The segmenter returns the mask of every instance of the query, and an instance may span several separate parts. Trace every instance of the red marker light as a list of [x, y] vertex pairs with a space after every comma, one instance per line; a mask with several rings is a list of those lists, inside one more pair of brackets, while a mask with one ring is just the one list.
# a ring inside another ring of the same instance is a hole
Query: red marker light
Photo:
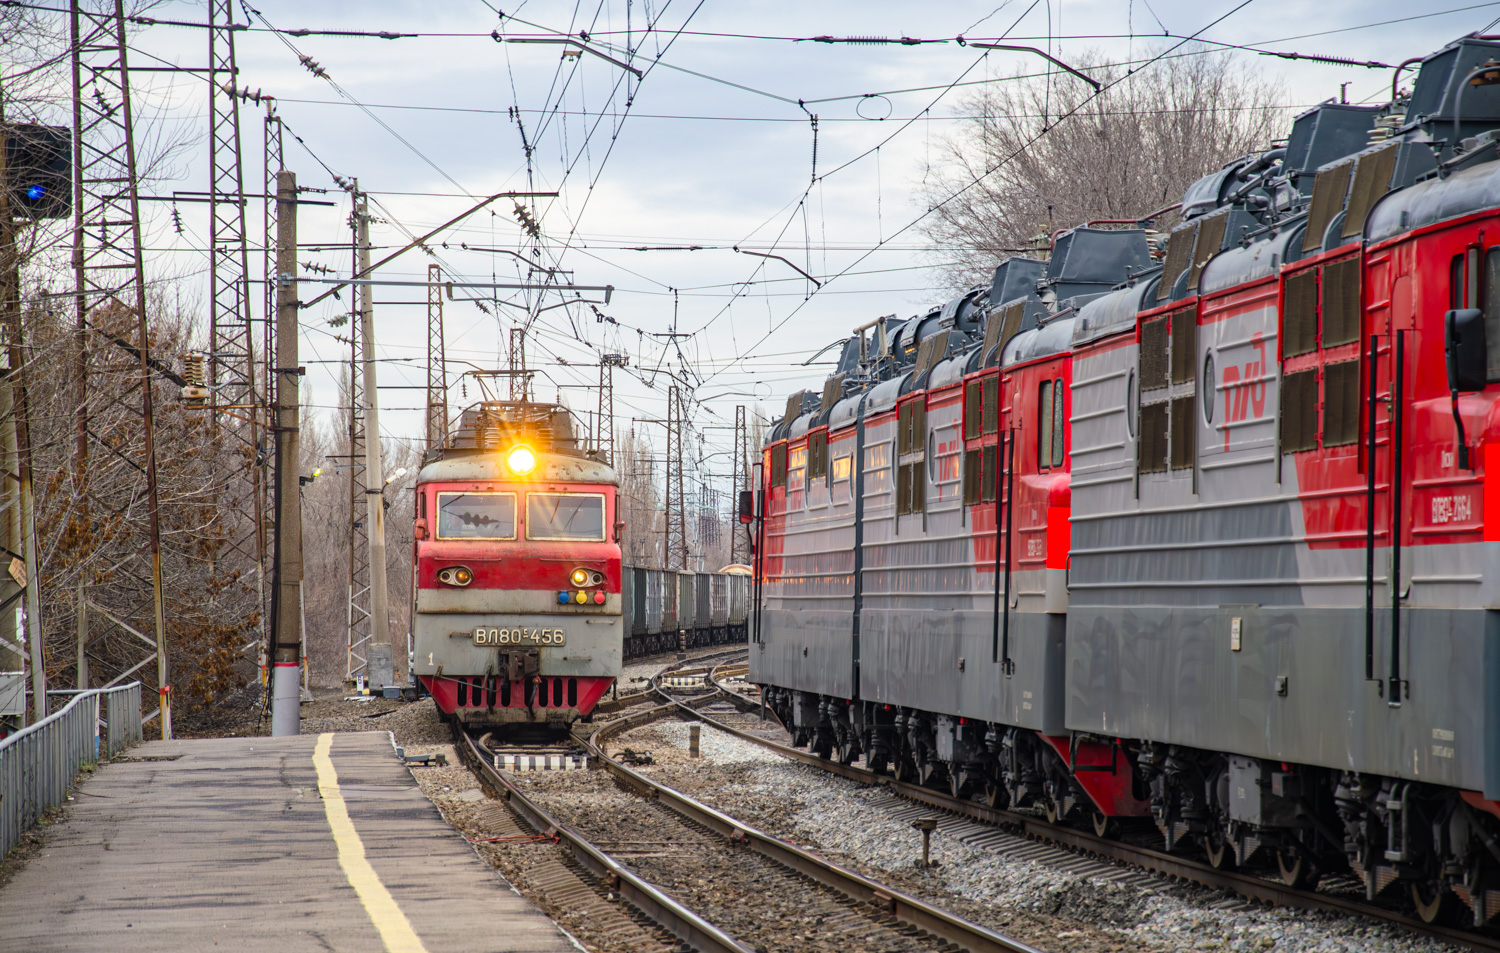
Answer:
[[602, 604], [605, 602], [606, 596], [602, 590], [596, 590], [594, 594], [594, 600], [596, 604]]

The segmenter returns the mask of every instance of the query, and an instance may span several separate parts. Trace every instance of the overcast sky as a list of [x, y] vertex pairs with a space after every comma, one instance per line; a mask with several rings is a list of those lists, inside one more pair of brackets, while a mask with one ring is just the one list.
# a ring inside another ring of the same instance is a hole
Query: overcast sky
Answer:
[[[695, 413], [706, 455], [728, 446], [735, 403], [756, 403], [775, 416], [798, 386], [820, 387], [827, 368], [800, 363], [857, 325], [884, 314], [909, 315], [940, 301], [922, 255], [914, 192], [934, 140], [951, 132], [963, 90], [1042, 62], [1028, 53], [977, 50], [959, 44], [857, 45], [791, 41], [797, 37], [996, 38], [1042, 46], [1064, 59], [1095, 48], [1115, 61], [1137, 60], [1189, 36], [1262, 49], [1397, 63], [1500, 18], [1500, 3], [1265, 0], [1010, 0], [1004, 3], [739, 2], [683, 0], [501, 3], [447, 2], [253, 0], [252, 31], [235, 34], [240, 86], [274, 95], [288, 131], [285, 164], [335, 206], [302, 208], [300, 241], [347, 242], [349, 201], [324, 167], [357, 180], [378, 202], [374, 244], [395, 247], [499, 191], [559, 192], [534, 201], [544, 237], [544, 263], [580, 285], [614, 285], [602, 324], [587, 305], [544, 310], [527, 345], [540, 399], [562, 395], [580, 412], [594, 408], [594, 394], [567, 386], [594, 383], [599, 353], [627, 353], [630, 371], [616, 374], [616, 419], [664, 417], [667, 374], [687, 372], [702, 403]], [[376, 293], [383, 431], [389, 436], [420, 439], [422, 391], [425, 369], [425, 291], [394, 287]], [[380, 272], [382, 278], [422, 281], [434, 259], [455, 280], [515, 282], [525, 270], [513, 257], [459, 247], [519, 248], [522, 235], [509, 200], [503, 199], [434, 242], [435, 259], [414, 251]], [[206, 84], [185, 74], [137, 73], [138, 109], [190, 139], [174, 181], [152, 185], [157, 194], [206, 189]], [[1241, 53], [1246, 65], [1282, 82], [1288, 106], [1305, 107], [1347, 89], [1351, 102], [1388, 98], [1391, 71], [1326, 65]], [[446, 308], [448, 372], [505, 366], [505, 339], [522, 310], [453, 301]], [[204, 279], [205, 207], [181, 203], [178, 235], [166, 203], [151, 203], [148, 267]], [[336, 360], [348, 355], [329, 323], [350, 300], [303, 312], [302, 354], [313, 404], [334, 413]], [[133, 33], [133, 65], [203, 66], [208, 56], [205, 30], [161, 25]], [[262, 108], [247, 104], [242, 112], [246, 191], [260, 192]], [[632, 63], [644, 79], [592, 53], [566, 58], [562, 45], [496, 42], [501, 39], [590, 34], [589, 48]], [[203, 3], [171, 2], [150, 11], [158, 19], [205, 20]], [[259, 28], [386, 32], [421, 36], [283, 36]], [[308, 250], [299, 257], [348, 275], [349, 252]], [[733, 247], [781, 255], [824, 282], [819, 290], [785, 263], [735, 252]], [[482, 397], [473, 382], [451, 389], [454, 409]], [[298, 64], [299, 53], [315, 60], [338, 87]], [[259, 243], [260, 209], [250, 206], [252, 241]], [[469, 291], [473, 295], [521, 301], [514, 292]], [[703, 465], [710, 474], [728, 471], [722, 455]], [[818, 119], [816, 185], [810, 113]], [[662, 335], [674, 329], [689, 336], [671, 345]], [[305, 284], [304, 301], [322, 289]]]

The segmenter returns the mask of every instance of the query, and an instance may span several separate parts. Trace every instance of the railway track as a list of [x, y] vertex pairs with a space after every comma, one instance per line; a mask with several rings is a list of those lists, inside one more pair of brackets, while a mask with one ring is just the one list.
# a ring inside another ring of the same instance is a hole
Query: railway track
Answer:
[[[1019, 840], [1049, 844], [1075, 854], [1131, 866], [1168, 879], [1230, 892], [1257, 903], [1335, 912], [1388, 922], [1414, 933], [1478, 950], [1500, 953], [1500, 938], [1422, 921], [1403, 912], [1349, 897], [1292, 887], [1243, 872], [1219, 869], [1204, 863], [1089, 831], [1049, 823], [1042, 818], [956, 798], [947, 793], [900, 781], [855, 765], [845, 765], [788, 745], [756, 727], [762, 723], [759, 698], [732, 685], [744, 667], [729, 663], [714, 667], [704, 688], [690, 693], [656, 687], [656, 695], [674, 708], [735, 736], [771, 750], [787, 758], [864, 784], [886, 788], [894, 797], [923, 808], [924, 813], [942, 812], [946, 816], [1012, 832]], [[781, 729], [772, 712], [764, 712], [769, 724]]]
[[[838, 865], [707, 806], [607, 755], [606, 744], [618, 734], [680, 710], [672, 705], [635, 705], [581, 742], [596, 765], [608, 774], [574, 772], [569, 789], [552, 792], [532, 774], [528, 784], [495, 767], [492, 752], [467, 735], [455, 737], [462, 757], [493, 796], [502, 799], [532, 830], [568, 849], [573, 862], [589, 874], [595, 895], [624, 901], [689, 947], [706, 953], [799, 950], [812, 947], [876, 953], [967, 950], [976, 953], [1038, 953], [1033, 948]], [[663, 674], [690, 690], [694, 681], [707, 698], [715, 694], [711, 667], [693, 659]], [[586, 902], [569, 883], [572, 902]]]

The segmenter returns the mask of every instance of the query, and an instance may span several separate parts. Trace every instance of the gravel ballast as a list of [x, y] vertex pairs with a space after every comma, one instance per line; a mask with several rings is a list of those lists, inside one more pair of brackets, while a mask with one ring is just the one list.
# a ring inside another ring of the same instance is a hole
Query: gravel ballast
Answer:
[[[1376, 921], [1317, 911], [1254, 908], [1213, 890], [1168, 885], [1146, 890], [1100, 878], [1071, 874], [1045, 864], [1008, 857], [934, 833], [931, 849], [937, 868], [920, 870], [921, 838], [907, 823], [890, 816], [890, 794], [787, 759], [704, 724], [701, 729], [699, 760], [688, 758], [689, 723], [665, 720], [615, 739], [614, 746], [651, 749], [657, 764], [640, 770], [733, 816], [862, 869], [930, 901], [1050, 949], [1219, 950], [1254, 953], [1271, 949], [1347, 953], [1434, 953], [1459, 949]], [[1063, 924], [1044, 925], [1055, 917]]]

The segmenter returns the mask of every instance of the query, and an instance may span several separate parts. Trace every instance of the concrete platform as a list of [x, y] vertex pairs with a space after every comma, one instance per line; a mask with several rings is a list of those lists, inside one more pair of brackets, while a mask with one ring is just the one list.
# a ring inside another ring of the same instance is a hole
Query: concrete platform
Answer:
[[0, 890], [0, 950], [169, 953], [221, 949], [284, 953], [385, 950], [412, 953], [513, 953], [578, 949], [554, 923], [518, 894], [446, 823], [396, 756], [386, 732], [365, 732], [316, 736], [151, 742], [128, 750], [129, 761], [104, 765], [77, 793], [70, 819], [49, 831], [43, 850]]

